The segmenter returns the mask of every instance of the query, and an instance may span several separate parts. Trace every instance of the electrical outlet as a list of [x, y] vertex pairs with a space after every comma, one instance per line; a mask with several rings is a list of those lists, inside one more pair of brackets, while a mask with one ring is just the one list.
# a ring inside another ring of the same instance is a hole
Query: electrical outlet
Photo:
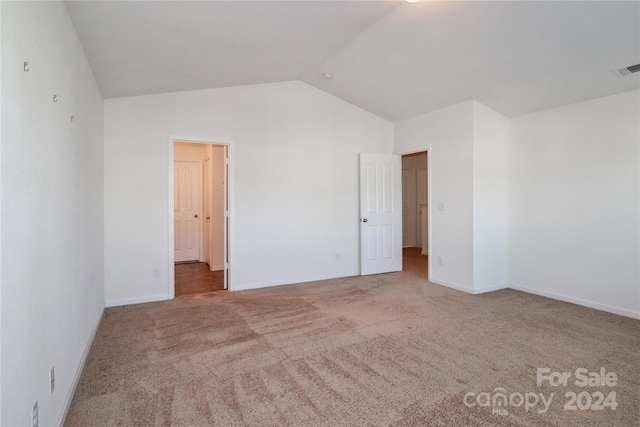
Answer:
[[31, 427], [38, 427], [38, 403], [37, 399], [32, 408], [31, 421]]
[[153, 271], [153, 278], [159, 278], [160, 276], [160, 269], [158, 268], [154, 268]]
[[50, 390], [50, 394], [53, 394], [55, 387], [55, 372], [54, 367], [52, 367], [49, 373]]
[[439, 266], [443, 266], [443, 261], [442, 257], [439, 256], [437, 259], [438, 264]]

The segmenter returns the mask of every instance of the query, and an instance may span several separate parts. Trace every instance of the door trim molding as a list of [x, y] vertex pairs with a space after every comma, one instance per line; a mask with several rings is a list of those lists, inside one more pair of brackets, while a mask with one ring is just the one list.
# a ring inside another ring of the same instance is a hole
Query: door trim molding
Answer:
[[[234, 187], [234, 169], [233, 164], [234, 158], [233, 154], [234, 142], [232, 138], [225, 137], [217, 138], [185, 136], [170, 134], [167, 141], [167, 182], [168, 186], [167, 221], [167, 234], [168, 238], [167, 245], [168, 249], [167, 258], [167, 287], [168, 299], [175, 299], [175, 270], [174, 247], [175, 238], [174, 233], [174, 144], [180, 142], [210, 144], [226, 146], [228, 151], [229, 172], [227, 185], [228, 185], [227, 193], [229, 209], [229, 232], [226, 237], [226, 259], [231, 259], [230, 253], [232, 249], [232, 238], [234, 235], [234, 224], [233, 215], [235, 211], [233, 193]], [[231, 273], [229, 276], [228, 290], [233, 290], [231, 279]], [[230, 262], [228, 270], [229, 274], [232, 267]]]

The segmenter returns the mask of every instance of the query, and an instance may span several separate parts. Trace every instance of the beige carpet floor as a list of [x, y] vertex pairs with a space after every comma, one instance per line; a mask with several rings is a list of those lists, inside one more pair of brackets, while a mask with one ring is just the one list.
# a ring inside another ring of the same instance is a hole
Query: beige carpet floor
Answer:
[[[375, 276], [340, 279], [235, 293], [221, 292], [177, 298], [171, 301], [106, 309], [66, 421], [67, 426], [455, 426], [640, 426], [640, 321], [510, 290], [474, 296], [429, 283], [415, 275], [402, 272]], [[616, 386], [575, 386], [575, 370], [615, 372]], [[572, 374], [566, 386], [536, 385], [537, 367]], [[502, 392], [510, 399], [504, 407], [492, 404], [492, 398]], [[534, 406], [533, 394], [552, 400], [545, 413], [541, 402]], [[575, 411], [564, 407], [571, 402], [570, 392], [580, 396]], [[617, 407], [602, 398], [615, 391]], [[532, 406], [526, 409], [521, 399], [528, 400]]]

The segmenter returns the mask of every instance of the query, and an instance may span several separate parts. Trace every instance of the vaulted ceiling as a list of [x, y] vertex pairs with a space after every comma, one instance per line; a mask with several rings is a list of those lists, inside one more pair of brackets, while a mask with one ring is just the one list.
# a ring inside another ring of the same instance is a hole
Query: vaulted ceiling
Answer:
[[[611, 71], [640, 63], [640, 1], [425, 1], [413, 5], [400, 1], [296, 1], [66, 1], [66, 5], [104, 97], [108, 98], [282, 81], [299, 79], [384, 118], [394, 122], [473, 98], [509, 117], [640, 88], [640, 73], [619, 77]], [[330, 81], [321, 78], [325, 72], [334, 76]]]

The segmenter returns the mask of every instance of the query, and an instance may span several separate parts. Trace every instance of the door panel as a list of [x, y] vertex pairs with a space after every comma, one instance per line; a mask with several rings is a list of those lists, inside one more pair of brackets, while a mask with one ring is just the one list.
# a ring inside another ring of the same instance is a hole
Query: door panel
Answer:
[[200, 217], [202, 190], [202, 185], [200, 162], [174, 161], [174, 220], [175, 234], [174, 249], [176, 262], [189, 261], [198, 261], [200, 257]]
[[382, 273], [402, 270], [402, 196], [401, 177], [402, 169], [400, 156], [360, 153], [360, 182], [361, 270], [362, 275]]

